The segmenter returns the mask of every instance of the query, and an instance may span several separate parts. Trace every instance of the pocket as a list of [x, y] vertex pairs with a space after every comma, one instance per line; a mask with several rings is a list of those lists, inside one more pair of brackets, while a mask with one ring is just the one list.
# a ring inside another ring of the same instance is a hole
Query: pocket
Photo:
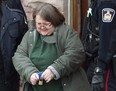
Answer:
[[19, 33], [19, 28], [18, 23], [14, 23], [16, 24], [13, 23], [11, 24], [10, 24], [8, 28], [10, 29], [8, 29], [9, 31], [9, 35], [12, 37], [18, 37]]

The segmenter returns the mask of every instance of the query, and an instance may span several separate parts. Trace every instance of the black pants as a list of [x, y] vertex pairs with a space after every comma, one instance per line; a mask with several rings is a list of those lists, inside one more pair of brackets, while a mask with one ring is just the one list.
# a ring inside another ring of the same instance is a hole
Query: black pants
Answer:
[[11, 78], [13, 80], [6, 82], [2, 79], [0, 77], [0, 91], [19, 91], [19, 79], [15, 79]]
[[106, 81], [106, 85], [105, 86], [106, 90], [104, 91], [116, 91], [116, 77], [114, 77], [114, 76], [111, 69], [109, 69], [107, 73]]
[[2, 84], [0, 84], [0, 91], [9, 91], [7, 87], [8, 86], [6, 86]]

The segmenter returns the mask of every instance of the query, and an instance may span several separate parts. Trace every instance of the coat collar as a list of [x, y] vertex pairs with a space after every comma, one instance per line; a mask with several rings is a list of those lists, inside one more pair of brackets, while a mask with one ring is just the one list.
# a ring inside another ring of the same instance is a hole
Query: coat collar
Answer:
[[[49, 36], [45, 36], [43, 39], [45, 42], [50, 43], [56, 43], [56, 36], [57, 38], [56, 33], [56, 28], [55, 31], [54, 30], [53, 35]], [[36, 32], [37, 34], [37, 31]]]

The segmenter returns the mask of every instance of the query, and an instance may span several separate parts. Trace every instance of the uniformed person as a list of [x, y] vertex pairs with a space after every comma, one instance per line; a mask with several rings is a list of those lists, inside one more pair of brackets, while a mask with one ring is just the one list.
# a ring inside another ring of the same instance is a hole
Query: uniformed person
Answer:
[[99, 42], [99, 48], [98, 55], [99, 55], [96, 67], [95, 68], [94, 75], [92, 79], [92, 90], [95, 91], [116, 91], [116, 77], [115, 73], [116, 69], [114, 65], [116, 65], [116, 57], [115, 59], [116, 52], [115, 54], [116, 50], [116, 0], [96, 0], [98, 1], [96, 6], [93, 11], [94, 11], [93, 16], [95, 21], [96, 20], [98, 22], [99, 30], [100, 41]]
[[[6, 0], [0, 0], [0, 91], [19, 91], [19, 76], [14, 67], [12, 63], [12, 56], [14, 55], [14, 51], [15, 52], [17, 47], [22, 39], [23, 36], [27, 30], [27, 25], [24, 20], [25, 20], [24, 17], [25, 16], [23, 11], [22, 10], [15, 7], [14, 6], [17, 5], [17, 4], [12, 1], [10, 2], [14, 5], [12, 6], [12, 4], [9, 8], [9, 3], [5, 3], [8, 1]], [[20, 5], [21, 7], [21, 4]]]

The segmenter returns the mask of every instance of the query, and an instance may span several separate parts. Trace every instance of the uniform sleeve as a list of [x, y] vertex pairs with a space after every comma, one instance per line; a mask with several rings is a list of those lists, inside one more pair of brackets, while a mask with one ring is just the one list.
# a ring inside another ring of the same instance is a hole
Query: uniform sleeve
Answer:
[[19, 38], [18, 39], [19, 43], [18, 43], [19, 45], [24, 35], [28, 30], [28, 27], [26, 19], [24, 15], [20, 15], [19, 28]]
[[116, 32], [116, 17], [115, 13], [116, 9], [116, 3], [114, 3], [107, 1], [106, 1], [102, 2], [103, 3], [99, 6], [98, 15], [99, 19], [98, 17], [99, 31], [100, 40], [99, 45], [99, 53], [98, 51], [99, 55], [98, 62], [98, 66], [99, 66], [104, 69], [107, 67], [107, 66], [111, 61], [114, 51], [115, 48], [113, 47], [116, 47], [116, 36], [115, 38]]

